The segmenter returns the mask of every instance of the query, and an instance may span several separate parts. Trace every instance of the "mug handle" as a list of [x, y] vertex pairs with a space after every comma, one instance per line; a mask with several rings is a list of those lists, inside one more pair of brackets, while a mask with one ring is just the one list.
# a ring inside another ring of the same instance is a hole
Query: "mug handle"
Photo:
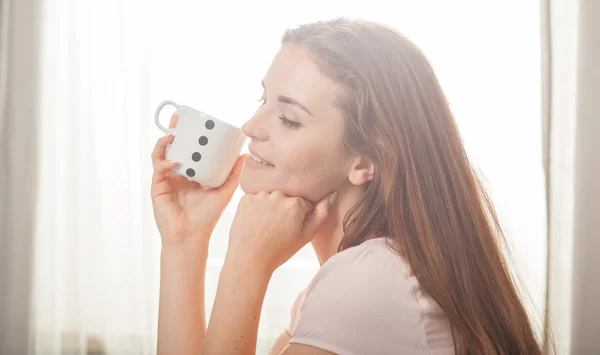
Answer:
[[175, 128], [169, 128], [165, 127], [160, 123], [159, 118], [160, 111], [166, 106], [169, 105], [173, 106], [176, 108], [176, 112], [180, 110], [180, 106], [176, 103], [172, 101], [168, 100], [164, 100], [166, 101], [161, 102], [157, 108], [154, 117], [155, 123], [159, 129], [168, 134], [174, 133], [175, 132]]

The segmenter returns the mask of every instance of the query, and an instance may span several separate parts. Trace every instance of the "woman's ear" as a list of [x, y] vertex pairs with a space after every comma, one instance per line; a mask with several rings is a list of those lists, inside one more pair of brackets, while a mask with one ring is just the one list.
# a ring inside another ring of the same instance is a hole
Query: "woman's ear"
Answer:
[[371, 160], [367, 158], [363, 157], [356, 157], [351, 164], [349, 173], [348, 178], [353, 185], [360, 186], [372, 180], [374, 175], [374, 166]]

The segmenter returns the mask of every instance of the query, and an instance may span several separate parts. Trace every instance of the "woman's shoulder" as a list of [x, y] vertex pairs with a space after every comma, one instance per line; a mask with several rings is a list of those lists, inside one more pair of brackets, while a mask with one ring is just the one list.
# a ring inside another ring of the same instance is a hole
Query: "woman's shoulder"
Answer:
[[[325, 262], [302, 296], [300, 310], [291, 330], [294, 342], [309, 344], [315, 336], [321, 339], [328, 339], [328, 344], [320, 342], [324, 349], [339, 353], [354, 353], [349, 349], [362, 349], [358, 353], [376, 353], [380, 354], [409, 352], [413, 354], [424, 353], [438, 353], [451, 354], [452, 340], [450, 329], [445, 314], [420, 286], [411, 269], [402, 256], [396, 253], [391, 246], [392, 240], [385, 238], [367, 240], [360, 245], [347, 249], [335, 255]], [[387, 344], [383, 349], [381, 344]]]
[[397, 253], [393, 248], [393, 241], [391, 238], [381, 237], [368, 240], [357, 246], [346, 249], [334, 255], [321, 266], [320, 272], [325, 274], [331, 272], [341, 265], [345, 266], [349, 266], [353, 265], [357, 267], [366, 266], [381, 268], [396, 272], [402, 272], [405, 276], [410, 277], [412, 273], [410, 268], [402, 256]]
[[[331, 293], [335, 290], [354, 295], [349, 299], [354, 302], [364, 302], [375, 303], [387, 300], [398, 300], [398, 293], [408, 296], [419, 289], [419, 285], [410, 267], [402, 256], [393, 250], [392, 244], [394, 240], [382, 237], [368, 240], [359, 245], [337, 253], [324, 263], [306, 290], [306, 297], [316, 292]], [[364, 294], [364, 298], [358, 297]]]

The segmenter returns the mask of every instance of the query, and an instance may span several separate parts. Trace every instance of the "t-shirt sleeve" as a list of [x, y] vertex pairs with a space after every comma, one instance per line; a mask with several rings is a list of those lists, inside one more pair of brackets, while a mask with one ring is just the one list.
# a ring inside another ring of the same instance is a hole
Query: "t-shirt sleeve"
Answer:
[[401, 353], [420, 354], [428, 353], [422, 321], [423, 313], [415, 295], [417, 283], [393, 258], [390, 253], [381, 253], [361, 249], [358, 253], [333, 256], [321, 269], [307, 289], [295, 327], [291, 330], [292, 338], [291, 343], [298, 343], [312, 346], [338, 354], [397, 354]]
[[296, 327], [299, 317], [300, 309], [306, 293], [306, 289], [303, 289], [297, 296], [292, 306], [290, 313], [290, 321], [288, 326], [285, 330], [288, 334], [292, 335], [294, 330]]

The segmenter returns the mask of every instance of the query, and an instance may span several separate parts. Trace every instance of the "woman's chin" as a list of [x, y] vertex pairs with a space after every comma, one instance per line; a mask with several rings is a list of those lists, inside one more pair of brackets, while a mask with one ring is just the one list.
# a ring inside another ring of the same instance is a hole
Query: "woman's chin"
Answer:
[[290, 191], [272, 186], [268, 184], [262, 183], [258, 183], [252, 180], [247, 180], [242, 177], [240, 181], [240, 189], [246, 194], [255, 194], [263, 192], [271, 193], [275, 191], [279, 191], [283, 192], [286, 196], [293, 196], [289, 195]]
[[296, 190], [287, 188], [288, 187], [275, 186], [272, 184], [265, 183], [265, 181], [258, 182], [256, 179], [249, 175], [244, 175], [243, 172], [240, 181], [240, 189], [246, 194], [256, 194], [260, 192], [266, 192], [271, 193], [275, 191], [279, 191], [287, 196], [292, 197], [300, 197], [314, 201], [310, 198], [318, 196], [308, 196]]
[[246, 194], [255, 194], [260, 192], [263, 191], [271, 192], [271, 190], [266, 188], [268, 187], [263, 185], [265, 184], [257, 184], [256, 182], [252, 181], [248, 181], [248, 179], [244, 179], [244, 178], [243, 174], [240, 180], [240, 187], [242, 191]]

